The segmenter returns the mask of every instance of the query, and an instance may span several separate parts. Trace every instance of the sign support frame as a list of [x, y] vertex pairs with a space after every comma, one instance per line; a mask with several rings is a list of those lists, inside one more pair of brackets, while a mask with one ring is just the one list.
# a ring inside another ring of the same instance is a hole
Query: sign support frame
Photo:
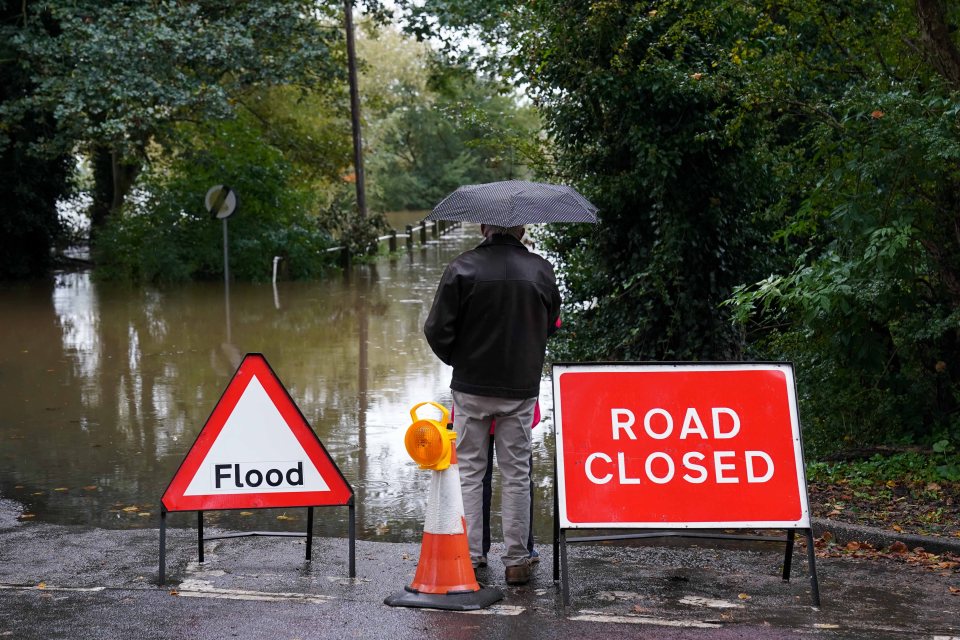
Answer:
[[666, 530], [642, 533], [588, 536], [567, 537], [566, 533], [569, 529], [559, 528], [559, 514], [554, 512], [555, 533], [553, 543], [554, 564], [553, 569], [553, 582], [560, 581], [564, 607], [570, 605], [567, 544], [634, 539], [670, 537], [723, 540], [737, 540], [785, 543], [785, 551], [782, 578], [785, 583], [790, 581], [793, 554], [796, 532], [799, 531], [805, 535], [807, 546], [808, 563], [810, 567], [811, 602], [813, 607], [820, 608], [821, 604], [815, 558], [814, 538], [811, 528], [797, 529], [786, 529], [786, 538], [737, 534], [720, 534], [693, 532], [688, 530]]
[[[203, 527], [203, 510], [197, 510], [197, 531], [198, 561], [204, 563], [204, 541], [250, 537], [282, 537], [305, 538], [306, 544], [305, 561], [312, 561], [313, 525], [315, 508], [330, 506], [336, 507], [342, 505], [318, 505], [307, 507], [307, 526], [306, 533], [257, 531], [232, 533], [215, 536], [204, 536]], [[347, 505], [349, 510], [348, 531], [348, 577], [356, 578], [356, 517], [355, 498], [351, 498]], [[166, 584], [166, 530], [168, 509], [161, 507], [158, 584], [162, 586]]]
[[[786, 532], [786, 538], [740, 534], [726, 534], [714, 533], [707, 530], [700, 532], [689, 529], [657, 529], [640, 533], [641, 527], [623, 528], [634, 533], [568, 537], [567, 532], [571, 530], [589, 530], [594, 527], [563, 527], [561, 523], [560, 500], [560, 479], [558, 465], [557, 431], [554, 425], [555, 443], [553, 461], [554, 480], [553, 521], [553, 582], [560, 582], [563, 606], [568, 607], [570, 603], [567, 544], [667, 537], [725, 540], [741, 540], [784, 543], [784, 558], [782, 576], [784, 582], [790, 581], [795, 538], [798, 531], [805, 535], [812, 606], [819, 609], [821, 605], [813, 531], [812, 526], [802, 527], [748, 527], [724, 526], [725, 529], [772, 531], [782, 530]], [[695, 364], [720, 367], [734, 365], [787, 365], [792, 367], [791, 363], [775, 362], [704, 362], [700, 363], [678, 362], [608, 362], [604, 363], [554, 363], [553, 370], [558, 366], [599, 366], [610, 365], [631, 366], [671, 366]], [[554, 399], [554, 417], [558, 415], [557, 409], [558, 397], [555, 386]], [[801, 460], [803, 460], [802, 439], [799, 443]], [[804, 481], [805, 502], [807, 488]]]

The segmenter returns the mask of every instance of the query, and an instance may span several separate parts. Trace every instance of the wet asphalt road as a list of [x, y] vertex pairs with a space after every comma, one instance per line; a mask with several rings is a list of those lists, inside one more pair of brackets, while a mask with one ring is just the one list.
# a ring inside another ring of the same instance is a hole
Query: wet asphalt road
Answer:
[[781, 581], [782, 548], [775, 544], [657, 539], [640, 546], [576, 545], [569, 546], [571, 604], [564, 608], [558, 585], [552, 581], [551, 547], [540, 546], [543, 558], [530, 585], [508, 588], [498, 559], [477, 574], [480, 581], [503, 589], [506, 599], [482, 612], [469, 613], [388, 607], [382, 601], [411, 581], [420, 545], [357, 542], [357, 578], [349, 579], [346, 539], [315, 538], [312, 562], [306, 562], [303, 539], [251, 537], [206, 542], [204, 563], [197, 563], [196, 531], [177, 528], [168, 530], [167, 586], [157, 586], [159, 530], [101, 530], [19, 522], [17, 504], [0, 499], [0, 638], [38, 639], [269, 638], [394, 638], [403, 639], [540, 638], [562, 639], [622, 638], [905, 638], [960, 640], [960, 597], [948, 591], [959, 581], [925, 569], [889, 561], [824, 558], [817, 561], [823, 607], [811, 608], [806, 553], [801, 547], [794, 551], [792, 581]]

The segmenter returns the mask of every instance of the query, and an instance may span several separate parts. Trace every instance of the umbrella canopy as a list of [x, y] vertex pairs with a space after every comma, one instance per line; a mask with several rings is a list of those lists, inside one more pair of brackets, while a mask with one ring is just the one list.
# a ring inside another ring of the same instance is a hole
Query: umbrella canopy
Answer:
[[571, 187], [567, 186], [516, 180], [461, 186], [437, 205], [426, 219], [470, 222], [507, 227], [529, 224], [556, 222], [586, 222], [595, 223], [597, 208]]

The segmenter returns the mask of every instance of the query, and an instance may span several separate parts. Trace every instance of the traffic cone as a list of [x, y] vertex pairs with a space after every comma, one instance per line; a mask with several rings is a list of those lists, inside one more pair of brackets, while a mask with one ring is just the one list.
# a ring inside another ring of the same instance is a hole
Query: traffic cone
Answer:
[[450, 466], [440, 471], [432, 471], [420, 557], [412, 583], [402, 591], [387, 597], [384, 602], [391, 606], [420, 607], [462, 611], [482, 609], [502, 599], [504, 592], [492, 587], [483, 587], [477, 582], [470, 555], [455, 446], [451, 446]]

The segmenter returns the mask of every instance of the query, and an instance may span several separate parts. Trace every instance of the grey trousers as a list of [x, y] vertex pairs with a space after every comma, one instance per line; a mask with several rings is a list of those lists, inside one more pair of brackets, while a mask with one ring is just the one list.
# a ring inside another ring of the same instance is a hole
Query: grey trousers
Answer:
[[520, 400], [480, 396], [453, 391], [454, 427], [457, 434], [456, 447], [470, 553], [473, 558], [482, 557], [482, 483], [487, 464], [491, 421], [496, 418], [496, 437], [494, 441], [502, 488], [502, 523], [505, 552], [502, 559], [505, 566], [524, 564], [529, 556], [527, 542], [530, 529], [530, 479], [531, 427], [537, 397]]

